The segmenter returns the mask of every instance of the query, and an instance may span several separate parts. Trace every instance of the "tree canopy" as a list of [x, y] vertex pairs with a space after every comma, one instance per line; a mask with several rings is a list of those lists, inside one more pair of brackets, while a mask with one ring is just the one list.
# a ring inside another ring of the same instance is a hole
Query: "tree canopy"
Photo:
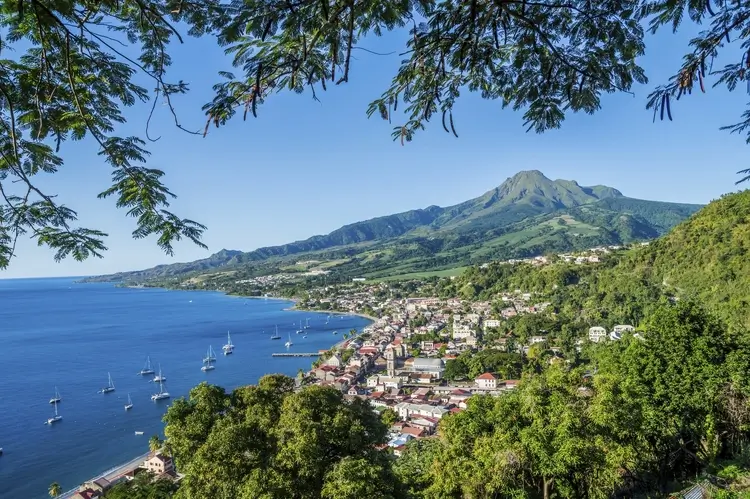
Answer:
[[242, 387], [229, 394], [220, 388], [203, 383], [192, 390], [188, 399], [178, 399], [165, 414], [167, 444], [173, 453], [176, 464], [185, 476], [178, 493], [182, 499], [213, 497], [226, 498], [300, 498], [350, 498], [370, 496], [384, 499], [392, 496], [394, 484], [386, 456], [374, 448], [384, 441], [386, 428], [366, 401], [358, 399], [350, 403], [344, 401], [341, 391], [313, 385], [294, 392], [294, 379], [279, 375], [262, 377], [257, 386]]
[[[163, 0], [4, 0], [0, 2], [0, 23], [4, 31], [0, 53], [0, 192], [0, 269], [8, 266], [18, 237], [27, 236], [54, 250], [56, 259], [98, 257], [106, 250], [103, 231], [77, 226], [77, 211], [58, 200], [37, 175], [54, 173], [64, 166], [60, 150], [67, 141], [93, 137], [102, 160], [112, 168], [112, 186], [103, 189], [99, 198], [115, 197], [117, 205], [137, 221], [134, 238], [156, 237], [158, 245], [171, 255], [174, 242], [184, 238], [200, 245], [204, 225], [169, 212], [169, 202], [175, 195], [161, 182], [165, 172], [147, 166], [150, 117], [143, 136], [120, 136], [118, 126], [126, 120], [124, 109], [140, 101], [164, 102], [174, 117], [174, 125], [194, 135], [206, 134], [210, 126], [219, 127], [238, 114], [257, 116], [261, 105], [275, 93], [286, 91], [317, 93], [356, 77], [353, 54], [363, 39], [401, 28], [410, 33], [401, 64], [389, 87], [366, 110], [393, 123], [393, 138], [405, 143], [436, 117], [446, 131], [459, 136], [453, 109], [462, 92], [473, 92], [522, 112], [527, 128], [539, 132], [560, 126], [567, 113], [598, 111], [603, 93], [628, 92], [634, 84], [648, 81], [637, 60], [645, 52], [643, 24], [653, 31], [665, 25], [675, 30], [686, 20], [707, 25], [707, 29], [690, 42], [689, 53], [669, 83], [656, 87], [647, 104], [663, 119], [671, 119], [674, 101], [713, 84], [735, 89], [748, 79], [750, 11], [745, 5], [724, 0], [594, 0], [575, 0], [568, 2], [520, 0], [350, 0]], [[188, 90], [185, 81], [168, 79], [171, 42], [182, 42], [187, 35], [213, 37], [232, 58], [238, 74], [220, 73], [213, 100], [203, 107], [207, 118], [204, 130], [187, 130], [180, 122], [171, 98]], [[712, 63], [722, 49], [732, 46], [743, 54], [739, 60], [718, 69]], [[729, 130], [747, 133], [750, 117], [749, 110]]]

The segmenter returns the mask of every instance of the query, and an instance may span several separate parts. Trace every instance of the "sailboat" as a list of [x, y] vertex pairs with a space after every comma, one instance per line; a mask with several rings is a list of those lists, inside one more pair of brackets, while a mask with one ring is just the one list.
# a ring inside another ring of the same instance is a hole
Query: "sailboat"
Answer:
[[310, 325], [309, 327], [309, 318], [306, 318], [306, 323], [304, 327], [304, 329], [309, 329]]
[[160, 364], [159, 365], [159, 373], [158, 375], [154, 377], [153, 382], [162, 382], [166, 381], [167, 377], [163, 376]]
[[62, 400], [58, 390], [56, 386], [55, 388], [55, 393], [54, 397], [49, 400], [49, 403], [52, 404], [60, 403]]
[[229, 355], [233, 353], [233, 350], [234, 346], [231, 341], [230, 333], [228, 331], [227, 338], [228, 336], [227, 344], [225, 344], [222, 348], [224, 355]]
[[276, 326], [275, 333], [272, 335], [270, 339], [275, 340], [281, 339], [281, 337], [278, 332], [278, 326]]
[[338, 334], [338, 331], [332, 331], [334, 332], [331, 334], [336, 335]]
[[133, 406], [133, 404], [131, 398], [130, 393], [128, 393], [128, 399], [127, 403], [124, 407], [126, 411], [131, 409]]
[[146, 363], [143, 369], [140, 370], [138, 374], [143, 375], [149, 375], [154, 374], [154, 370], [152, 369], [150, 361], [150, 357], [147, 357]]
[[170, 398], [170, 394], [163, 389], [163, 382], [159, 380], [159, 393], [155, 394], [154, 393], [151, 397], [152, 401], [156, 401]]
[[302, 327], [301, 320], [299, 324], [300, 330], [299, 328], [296, 332], [296, 334], [299, 334], [305, 331], [303, 329]]
[[101, 391], [101, 393], [105, 393], [104, 394], [113, 392], [115, 389], [114, 385], [112, 381], [111, 375], [112, 374], [108, 373], [108, 386], [104, 387]]
[[212, 354], [212, 348], [213, 347], [209, 346], [208, 354], [206, 358], [203, 359], [204, 364], [201, 368], [202, 371], [205, 372], [216, 369], [215, 368], [215, 366], [211, 363], [216, 360], [214, 356]]
[[328, 324], [330, 320], [331, 316], [329, 315], [328, 314], [325, 324]]
[[209, 346], [207, 357], [204, 358], [203, 361], [204, 364], [209, 364], [212, 362], [216, 361], [216, 358], [215, 353], [212, 348], [212, 346]]
[[57, 402], [55, 402], [54, 405], [55, 412], [55, 416], [47, 419], [46, 425], [47, 424], [51, 425], [62, 420], [62, 415], [61, 417], [58, 413], [57, 406]]
[[285, 345], [287, 348], [293, 345], [291, 338], [291, 336], [289, 333], [289, 338]]

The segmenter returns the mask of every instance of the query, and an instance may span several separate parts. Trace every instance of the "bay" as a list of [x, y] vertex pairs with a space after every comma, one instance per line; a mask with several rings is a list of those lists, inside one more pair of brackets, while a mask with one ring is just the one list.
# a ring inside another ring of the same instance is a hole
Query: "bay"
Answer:
[[[283, 300], [230, 297], [218, 292], [172, 291], [150, 288], [119, 288], [107, 283], [76, 284], [73, 278], [0, 280], [0, 446], [5, 450], [0, 459], [0, 497], [44, 498], [49, 484], [56, 480], [65, 491], [104, 471], [147, 451], [149, 435], [164, 434], [161, 419], [170, 401], [152, 402], [149, 397], [159, 389], [149, 376], [137, 375], [149, 355], [155, 370], [160, 364], [167, 379], [165, 387], [173, 398], [187, 395], [190, 389], [203, 380], [230, 389], [256, 382], [264, 374], [283, 373], [294, 377], [299, 368], [308, 369], [313, 358], [272, 358], [271, 353], [286, 351], [284, 343], [290, 336], [293, 342], [291, 352], [313, 352], [333, 346], [347, 330], [364, 328], [370, 321], [359, 316], [333, 316], [326, 325], [327, 315], [287, 310], [293, 303]], [[43, 424], [55, 411], [49, 400], [58, 386], [62, 399], [58, 409], [64, 420], [51, 426]], [[204, 373], [200, 369], [209, 344], [217, 351], [216, 370]], [[221, 346], [225, 344], [228, 330], [236, 347], [234, 355], [221, 356]], [[112, 394], [97, 393], [105, 385], [110, 372], [116, 389]], [[296, 333], [299, 322], [309, 318], [308, 338]], [[135, 407], [128, 411], [123, 410], [129, 392]], [[269, 340], [277, 324], [282, 340]]]

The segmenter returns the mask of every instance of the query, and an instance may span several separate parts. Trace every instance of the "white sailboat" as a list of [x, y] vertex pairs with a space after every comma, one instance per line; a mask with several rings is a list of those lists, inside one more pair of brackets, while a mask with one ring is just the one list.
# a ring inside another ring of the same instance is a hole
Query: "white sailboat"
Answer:
[[203, 359], [204, 364], [201, 368], [202, 371], [205, 372], [216, 369], [215, 368], [215, 366], [211, 363], [216, 360], [212, 355], [212, 350], [211, 345], [209, 348], [207, 357]]
[[56, 386], [55, 389], [55, 393], [54, 397], [49, 400], [49, 403], [52, 404], [60, 403], [62, 400], [62, 399]]
[[57, 402], [54, 403], [55, 416], [50, 418], [45, 423], [51, 425], [62, 420], [62, 415], [61, 417], [58, 413], [57, 406]]
[[222, 347], [223, 352], [225, 356], [233, 353], [234, 345], [232, 344], [231, 337], [229, 332], [228, 330], [227, 337], [228, 339], [226, 344]]
[[304, 328], [303, 330], [301, 320], [299, 324], [299, 328], [296, 332], [296, 334], [300, 334], [304, 332]]
[[147, 357], [146, 363], [143, 369], [142, 368], [139, 372], [140, 375], [149, 375], [154, 374], [154, 370], [152, 369], [150, 361], [150, 357]]
[[310, 325], [309, 327], [309, 318], [306, 318], [306, 323], [304, 327], [304, 329], [309, 329]]
[[153, 382], [157, 382], [160, 383], [166, 381], [166, 376], [163, 376], [161, 366], [159, 363], [159, 371], [158, 375], [154, 377]]
[[281, 339], [281, 337], [278, 332], [278, 326], [276, 326], [274, 335], [272, 335], [270, 339], [275, 340]]
[[285, 344], [285, 345], [287, 348], [293, 345], [291, 338], [291, 337], [290, 333], [289, 336], [288, 340]]
[[124, 407], [126, 411], [131, 409], [133, 406], [133, 404], [131, 398], [130, 393], [128, 393], [128, 399], [127, 403]]
[[103, 394], [110, 393], [114, 391], [115, 391], [115, 387], [112, 381], [111, 375], [112, 374], [108, 373], [108, 385], [101, 390], [101, 393], [105, 393]]
[[163, 389], [163, 383], [161, 380], [159, 383], [159, 393], [155, 394], [154, 393], [151, 397], [152, 401], [156, 401], [170, 398], [170, 394]]
[[209, 348], [207, 356], [203, 359], [203, 363], [205, 364], [209, 364], [212, 362], [216, 361], [216, 358], [215, 353], [212, 348], [212, 346], [209, 346]]

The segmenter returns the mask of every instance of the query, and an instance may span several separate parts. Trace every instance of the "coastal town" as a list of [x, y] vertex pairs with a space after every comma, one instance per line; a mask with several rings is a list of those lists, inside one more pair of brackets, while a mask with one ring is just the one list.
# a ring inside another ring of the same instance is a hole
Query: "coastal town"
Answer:
[[[455, 297], [415, 296], [435, 289], [419, 280], [409, 282], [410, 297], [394, 292], [394, 283], [356, 278], [350, 284], [309, 288], [296, 304], [296, 309], [364, 316], [373, 322], [360, 331], [350, 330], [333, 348], [307, 353], [287, 352], [273, 355], [318, 357], [308, 371], [299, 373], [295, 381], [298, 388], [313, 385], [330, 387], [341, 392], [348, 401], [357, 398], [366, 400], [389, 428], [387, 442], [381, 447], [398, 459], [410, 441], [434, 436], [442, 418], [463, 411], [472, 397], [483, 395], [498, 397], [516, 388], [520, 380], [520, 365], [525, 357], [538, 356], [548, 363], [567, 362], [566, 353], [544, 330], [520, 339], [505, 327], [511, 319], [547, 312], [552, 303], [535, 293], [521, 289], [507, 290], [489, 300], [471, 300]], [[79, 499], [92, 499], [105, 496], [108, 490], [119, 483], [133, 480], [140, 474], [150, 474], [152, 478], [179, 482], [182, 477], [175, 468], [172, 458], [158, 449], [84, 483], [60, 497]], [[596, 248], [581, 252], [495, 262], [501, 265], [530, 265], [536, 267], [550, 265], [554, 261], [577, 265], [598, 265], [606, 255], [622, 248], [613, 246]], [[574, 345], [578, 352], [587, 345], [620, 339], [627, 333], [640, 337], [631, 324], [616, 324], [610, 330], [597, 323], [582, 332]], [[495, 369], [491, 361], [464, 371], [454, 368], [457, 362], [482, 356], [500, 357], [510, 364], [517, 364], [519, 368]], [[273, 296], [275, 287], [292, 279], [287, 275], [277, 275], [247, 282], [262, 284], [266, 296]]]
[[[535, 350], [547, 352], [546, 362], [566, 362], [565, 353], [541, 331], [521, 343], [514, 341], [512, 333], [498, 334], [506, 320], [523, 314], [537, 314], [546, 310], [550, 303], [538, 300], [534, 294], [523, 290], [513, 290], [502, 294], [493, 302], [431, 297], [392, 298], [389, 284], [384, 282], [369, 284], [360, 280], [351, 285], [337, 288], [335, 296], [327, 289], [310, 289], [308, 299], [297, 304], [299, 308], [326, 308], [345, 313], [366, 315], [375, 321], [357, 335], [352, 331], [351, 336], [329, 350], [319, 352], [320, 356], [311, 370], [296, 379], [299, 386], [313, 384], [332, 387], [344, 393], [345, 397], [366, 399], [380, 415], [390, 413], [383, 420], [391, 423], [388, 444], [394, 455], [399, 456], [409, 441], [434, 435], [440, 421], [445, 415], [463, 411], [471, 397], [479, 395], [500, 396], [516, 387], [520, 380], [485, 369], [473, 376], [457, 376], [449, 366], [460, 356], [468, 357], [482, 353], [494, 352], [522, 357]], [[587, 344], [618, 340], [628, 332], [640, 337], [632, 325], [619, 324], [610, 329], [594, 324], [576, 341], [575, 349], [579, 351]], [[559, 256], [563, 260], [578, 264], [598, 263], [600, 255], [617, 248], [596, 248], [584, 254]], [[512, 261], [505, 264], [529, 263], [535, 265], [547, 265], [548, 258], [538, 257], [522, 261]]]

